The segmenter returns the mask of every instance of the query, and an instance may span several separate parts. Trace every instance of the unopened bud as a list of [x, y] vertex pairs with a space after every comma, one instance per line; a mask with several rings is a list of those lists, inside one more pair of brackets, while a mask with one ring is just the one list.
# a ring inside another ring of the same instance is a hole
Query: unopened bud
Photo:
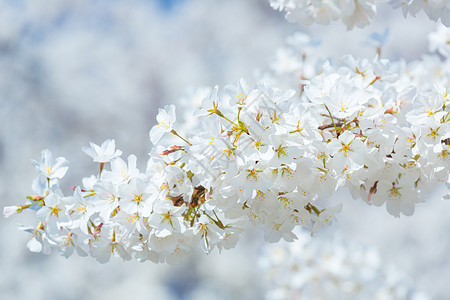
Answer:
[[13, 206], [8, 206], [3, 208], [3, 214], [5, 218], [9, 218], [9, 217], [19, 213], [22, 212], [22, 207], [19, 205], [15, 205]]

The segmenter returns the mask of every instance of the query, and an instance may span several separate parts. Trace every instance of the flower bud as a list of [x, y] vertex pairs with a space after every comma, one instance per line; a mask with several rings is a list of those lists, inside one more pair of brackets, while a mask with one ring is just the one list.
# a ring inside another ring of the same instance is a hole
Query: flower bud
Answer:
[[8, 206], [3, 208], [3, 214], [5, 218], [9, 218], [9, 217], [19, 213], [22, 212], [22, 207], [19, 205], [15, 205], [13, 206]]

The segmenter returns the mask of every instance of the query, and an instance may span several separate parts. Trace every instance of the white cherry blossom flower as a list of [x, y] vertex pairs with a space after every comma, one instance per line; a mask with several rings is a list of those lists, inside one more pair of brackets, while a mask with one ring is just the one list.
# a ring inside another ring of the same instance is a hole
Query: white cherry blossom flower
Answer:
[[314, 220], [314, 224], [312, 230], [311, 228], [311, 233], [313, 234], [318, 232], [324, 225], [328, 225], [332, 224], [332, 222], [336, 220], [336, 214], [340, 212], [341, 211], [343, 206], [342, 203], [332, 207], [330, 207], [323, 210], [320, 213], [317, 217], [317, 218], [312, 219]]
[[150, 248], [158, 253], [170, 253], [174, 251], [177, 247], [178, 243], [178, 239], [177, 234], [173, 234], [164, 236], [159, 236], [159, 237], [153, 233], [150, 236], [149, 244]]
[[131, 260], [131, 256], [127, 250], [121, 242], [122, 237], [119, 232], [116, 232], [116, 228], [109, 228], [111, 229], [103, 228], [101, 236], [92, 242], [91, 255], [96, 258], [99, 263], [107, 263], [110, 259], [112, 255], [121, 257], [125, 261]]
[[182, 215], [186, 208], [182, 206], [178, 207], [173, 206], [170, 202], [166, 201], [162, 201], [160, 202], [155, 202], [153, 207], [153, 211], [148, 220], [149, 225], [155, 228], [155, 235], [158, 237], [164, 237], [169, 235], [175, 232], [184, 232], [185, 227]]
[[141, 179], [136, 178], [132, 180], [129, 184], [124, 184], [120, 185], [118, 193], [120, 197], [120, 209], [129, 214], [135, 214], [137, 213], [141, 216], [145, 217], [149, 217], [151, 213], [153, 201], [157, 198], [159, 194], [159, 190], [152, 185], [148, 185], [148, 183]]
[[127, 160], [128, 160], [128, 166], [124, 160], [119, 157], [114, 159], [110, 163], [111, 167], [111, 171], [106, 170], [102, 172], [101, 177], [104, 180], [113, 182], [116, 184], [129, 182], [130, 180], [139, 176], [139, 171], [136, 167], [136, 163], [137, 159], [135, 155], [130, 155]]
[[48, 149], [44, 149], [41, 153], [41, 161], [39, 162], [32, 160], [32, 164], [36, 167], [36, 171], [49, 179], [49, 180], [54, 179], [59, 179], [63, 178], [66, 173], [68, 169], [69, 163], [65, 158], [61, 157], [54, 159], [52, 153]]
[[365, 146], [361, 139], [356, 137], [356, 135], [350, 131], [346, 131], [340, 135], [338, 139], [333, 139], [328, 146], [333, 156], [333, 160], [334, 166], [338, 172], [342, 171], [346, 167], [355, 170], [359, 169], [363, 167], [365, 163], [365, 156], [367, 151]]
[[69, 215], [72, 222], [71, 227], [72, 229], [79, 228], [84, 234], [88, 234], [88, 223], [91, 217], [96, 211], [91, 207], [89, 203], [83, 195], [80, 187], [76, 187], [76, 188], [72, 197], [68, 197], [62, 200], [66, 203], [68, 203], [67, 208], [68, 215]]
[[49, 195], [45, 197], [44, 201], [44, 205], [37, 211], [36, 215], [38, 220], [46, 224], [48, 230], [57, 230], [61, 223], [64, 223], [70, 221], [64, 211], [64, 205], [62, 202], [63, 196], [61, 190], [57, 189], [57, 190], [52, 191]]
[[79, 256], [84, 257], [88, 255], [83, 244], [78, 240], [80, 240], [78, 236], [72, 232], [64, 230], [62, 230], [56, 234], [52, 235], [48, 237], [50, 244], [58, 248], [58, 253], [66, 258], [71, 256], [75, 250]]
[[294, 217], [290, 215], [290, 217], [283, 219], [279, 218], [268, 220], [268, 224], [265, 228], [265, 233], [264, 237], [266, 241], [271, 243], [278, 242], [282, 238], [287, 241], [291, 242], [298, 238], [296, 236], [292, 231], [295, 226], [296, 221]]
[[160, 109], [156, 117], [158, 124], [151, 129], [149, 134], [151, 142], [154, 144], [158, 143], [158, 142], [164, 134], [173, 130], [173, 126], [176, 120], [175, 107], [174, 105], [165, 105], [164, 109]]
[[411, 216], [413, 213], [415, 204], [423, 201], [411, 188], [415, 181], [406, 180], [404, 175], [397, 180], [393, 182], [383, 179], [379, 180], [376, 186], [376, 190], [375, 194], [371, 198], [374, 205], [380, 206], [385, 203], [388, 212], [394, 216], [399, 217], [401, 213], [407, 216]]
[[115, 140], [109, 139], [105, 141], [104, 141], [101, 146], [98, 146], [97, 144], [90, 142], [90, 147], [84, 147], [83, 146], [82, 151], [89, 156], [92, 157], [94, 162], [102, 163], [106, 163], [110, 161], [115, 158], [119, 157], [122, 153], [120, 150], [115, 150]]
[[220, 229], [210, 218], [203, 214], [199, 219], [197, 225], [193, 230], [193, 233], [201, 239], [200, 246], [203, 251], [208, 254], [219, 241], [221, 236]]
[[103, 221], [107, 222], [111, 219], [111, 214], [116, 211], [119, 206], [118, 191], [118, 187], [111, 182], [107, 181], [98, 181], [94, 186], [95, 194], [90, 200], [90, 202], [96, 212], [98, 212]]
[[29, 226], [19, 225], [18, 224], [18, 229], [26, 232], [30, 234], [31, 235], [31, 239], [27, 242], [27, 248], [32, 252], [39, 253], [48, 254], [51, 252], [51, 248], [49, 243], [48, 242], [46, 234], [44, 230], [43, 231], [44, 225], [40, 222], [37, 228]]

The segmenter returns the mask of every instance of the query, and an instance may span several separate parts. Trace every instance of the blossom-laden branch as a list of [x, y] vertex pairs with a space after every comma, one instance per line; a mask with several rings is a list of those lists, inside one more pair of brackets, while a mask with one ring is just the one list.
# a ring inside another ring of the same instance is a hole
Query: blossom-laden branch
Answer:
[[[136, 158], [133, 154], [124, 162], [112, 139], [82, 150], [100, 165], [99, 174], [84, 178], [71, 196], [65, 196], [59, 185], [69, 166], [64, 158], [55, 158], [45, 149], [40, 162], [33, 162], [40, 176], [32, 183], [33, 195], [28, 197], [26, 204], [4, 207], [6, 217], [28, 210], [36, 211], [38, 225], [19, 228], [32, 235], [28, 246], [31, 251], [48, 253], [52, 247], [68, 258], [75, 250], [81, 255], [91, 255], [101, 262], [107, 262], [112, 255], [146, 261], [176, 263], [199, 247], [206, 252], [234, 248], [241, 234], [251, 223], [263, 229], [267, 242], [292, 241], [297, 238], [294, 229], [300, 226], [314, 233], [334, 221], [344, 203], [326, 206], [319, 200], [328, 198], [339, 188], [349, 188], [354, 197], [377, 207], [386, 204], [387, 212], [395, 216], [412, 215], [416, 204], [425, 201], [427, 193], [439, 182], [449, 183], [450, 155], [450, 122], [449, 113], [450, 71], [446, 43], [437, 47], [444, 58], [435, 68], [422, 67], [430, 62], [427, 58], [409, 65], [376, 58], [372, 61], [345, 56], [340, 63], [318, 63], [321, 59], [310, 56], [311, 51], [299, 51], [299, 57], [293, 57], [295, 69], [276, 61], [271, 65], [276, 75], [270, 80], [271, 85], [261, 82], [252, 88], [243, 78], [234, 85], [226, 86], [222, 94], [215, 86], [189, 122], [177, 124], [174, 104], [159, 110], [157, 124], [150, 131], [150, 139], [153, 144], [145, 173], [136, 168]], [[290, 39], [291, 44], [306, 49], [313, 47], [310, 39], [300, 33]], [[291, 81], [292, 89], [281, 87]]]

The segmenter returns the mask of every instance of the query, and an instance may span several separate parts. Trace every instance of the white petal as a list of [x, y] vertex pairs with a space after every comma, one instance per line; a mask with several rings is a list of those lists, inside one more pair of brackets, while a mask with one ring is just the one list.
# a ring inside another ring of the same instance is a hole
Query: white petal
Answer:
[[32, 252], [38, 253], [42, 251], [42, 245], [34, 236], [32, 239], [28, 241], [27, 245], [28, 249]]
[[161, 128], [160, 126], [156, 125], [151, 129], [149, 134], [151, 142], [152, 142], [155, 146], [164, 134], [166, 131]]

